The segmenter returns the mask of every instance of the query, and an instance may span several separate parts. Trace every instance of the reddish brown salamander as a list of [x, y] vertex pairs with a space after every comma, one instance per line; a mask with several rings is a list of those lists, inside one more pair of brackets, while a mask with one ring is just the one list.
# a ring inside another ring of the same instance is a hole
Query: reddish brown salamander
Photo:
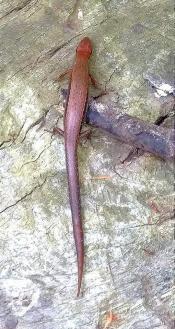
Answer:
[[71, 74], [70, 89], [65, 113], [64, 122], [64, 130], [65, 146], [66, 162], [68, 182], [69, 196], [72, 218], [74, 239], [76, 248], [78, 269], [78, 284], [77, 297], [80, 293], [83, 272], [84, 258], [84, 242], [81, 215], [80, 194], [79, 179], [77, 157], [77, 149], [81, 126], [83, 120], [88, 94], [89, 75], [88, 66], [88, 60], [91, 55], [92, 51], [92, 46], [91, 42], [89, 38], [85, 37], [79, 44], [76, 50], [76, 59]]

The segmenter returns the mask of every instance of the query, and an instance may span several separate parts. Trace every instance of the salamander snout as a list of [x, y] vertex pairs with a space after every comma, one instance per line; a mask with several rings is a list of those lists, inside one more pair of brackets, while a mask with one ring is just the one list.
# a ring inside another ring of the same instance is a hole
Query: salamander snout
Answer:
[[78, 54], [80, 54], [87, 57], [88, 58], [89, 58], [92, 52], [92, 44], [91, 40], [87, 37], [86, 37], [82, 39], [79, 44], [76, 50]]

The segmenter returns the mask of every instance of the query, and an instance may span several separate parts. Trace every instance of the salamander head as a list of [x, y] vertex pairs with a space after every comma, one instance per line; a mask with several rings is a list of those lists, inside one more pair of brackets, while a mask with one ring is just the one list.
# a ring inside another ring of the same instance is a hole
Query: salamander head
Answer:
[[87, 37], [86, 37], [82, 39], [79, 44], [76, 50], [77, 53], [88, 58], [89, 58], [92, 52], [92, 45], [91, 40]]

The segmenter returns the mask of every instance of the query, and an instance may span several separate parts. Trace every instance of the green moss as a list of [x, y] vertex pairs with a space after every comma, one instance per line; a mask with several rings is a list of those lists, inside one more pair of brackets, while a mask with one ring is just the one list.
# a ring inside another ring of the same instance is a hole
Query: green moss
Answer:
[[19, 123], [11, 111], [11, 104], [8, 104], [0, 113], [0, 120], [1, 124], [0, 135], [0, 143], [4, 141], [13, 141], [17, 135], [18, 128], [19, 130], [20, 128]]

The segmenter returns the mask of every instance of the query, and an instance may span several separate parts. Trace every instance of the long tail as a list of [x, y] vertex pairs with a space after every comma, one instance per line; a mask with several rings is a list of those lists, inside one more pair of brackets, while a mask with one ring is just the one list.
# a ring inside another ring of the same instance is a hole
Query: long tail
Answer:
[[78, 274], [78, 279], [77, 298], [80, 294], [81, 286], [83, 273], [84, 257], [84, 242], [82, 225], [81, 214], [80, 193], [79, 180], [77, 160], [77, 149], [76, 145], [72, 145], [75, 143], [66, 143], [66, 162], [68, 179], [69, 195], [72, 217], [73, 230], [76, 249], [77, 256]]
[[[77, 229], [77, 234], [75, 234], [74, 232], [74, 236], [76, 243], [77, 258], [78, 268], [78, 281], [77, 294], [77, 298], [80, 294], [81, 286], [83, 273], [84, 259], [84, 248], [83, 233], [81, 229], [81, 233], [80, 231], [79, 233]], [[78, 234], [78, 240], [80, 241], [77, 241], [77, 236]]]

